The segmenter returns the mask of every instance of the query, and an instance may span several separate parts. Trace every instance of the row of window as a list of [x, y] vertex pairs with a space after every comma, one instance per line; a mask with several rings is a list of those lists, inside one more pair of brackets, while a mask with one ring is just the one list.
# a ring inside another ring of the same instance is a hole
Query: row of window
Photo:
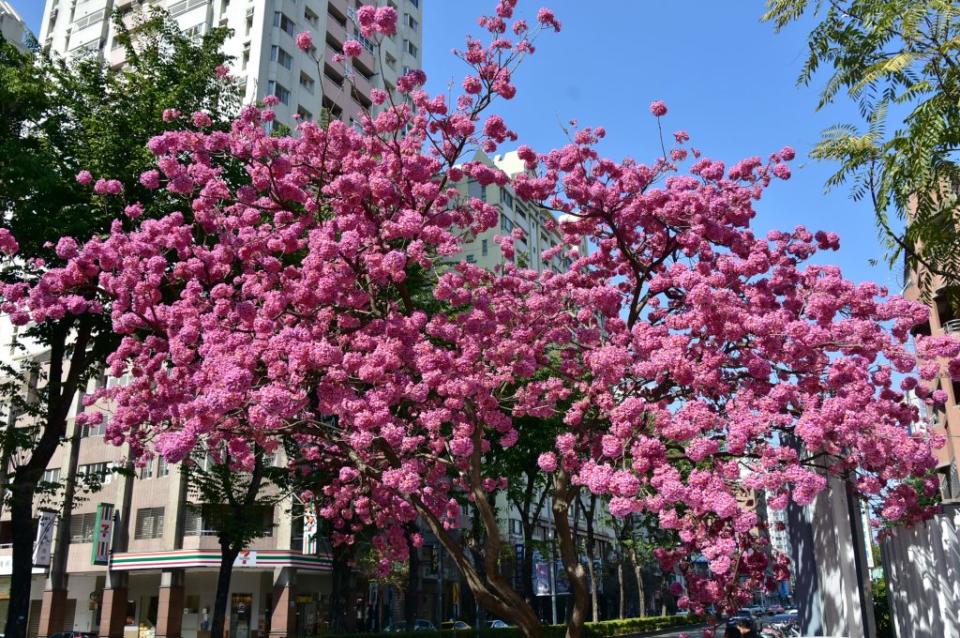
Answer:
[[[135, 519], [134, 538], [138, 540], [162, 538], [165, 521], [165, 507], [148, 507], [137, 509]], [[70, 522], [70, 543], [92, 542], [95, 530], [96, 520], [96, 512], [72, 514]], [[216, 532], [208, 529], [209, 525], [205, 523], [203, 513], [199, 510], [188, 506], [184, 518], [184, 536], [194, 536], [209, 535]], [[258, 515], [262, 517], [264, 538], [273, 536], [274, 517], [273, 507], [261, 507]]]

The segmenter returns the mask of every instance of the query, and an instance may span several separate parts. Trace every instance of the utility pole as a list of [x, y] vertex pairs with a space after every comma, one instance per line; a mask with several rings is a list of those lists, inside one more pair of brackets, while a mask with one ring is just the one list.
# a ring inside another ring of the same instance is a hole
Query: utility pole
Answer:
[[549, 566], [550, 588], [550, 592], [552, 616], [552, 624], [556, 625], [558, 623], [557, 616], [556, 585], [555, 562], [555, 553], [554, 544], [555, 532], [553, 526], [550, 529], [550, 547]]

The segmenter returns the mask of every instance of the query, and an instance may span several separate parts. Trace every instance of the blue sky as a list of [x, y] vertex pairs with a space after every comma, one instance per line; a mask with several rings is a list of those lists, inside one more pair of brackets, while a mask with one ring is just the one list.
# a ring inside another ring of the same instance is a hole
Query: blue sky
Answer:
[[[806, 157], [824, 127], [840, 122], [857, 122], [856, 109], [844, 100], [817, 113], [817, 87], [798, 87], [795, 80], [806, 55], [806, 36], [811, 22], [795, 25], [779, 35], [759, 20], [764, 2], [691, 0], [659, 3], [628, 0], [541, 0], [519, 1], [519, 13], [532, 20], [542, 3], [553, 8], [564, 25], [561, 34], [545, 33], [538, 42], [537, 53], [526, 61], [515, 79], [520, 91], [512, 102], [501, 102], [496, 109], [519, 134], [522, 142], [543, 151], [565, 143], [560, 124], [574, 118], [582, 125], [602, 125], [609, 131], [601, 151], [614, 158], [629, 156], [645, 162], [655, 159], [659, 145], [655, 121], [648, 113], [649, 102], [662, 98], [671, 109], [664, 122], [667, 131], [685, 129], [705, 155], [729, 163], [754, 155], [764, 156], [789, 144], [798, 150], [791, 181], [775, 183], [758, 205], [757, 227], [760, 231], [804, 225], [811, 230], [832, 230], [841, 234], [841, 252], [827, 254], [819, 260], [839, 264], [852, 280], [871, 279], [899, 291], [898, 275], [887, 268], [869, 206], [852, 202], [843, 188], [824, 194], [824, 184], [833, 167]], [[450, 82], [458, 85], [466, 69], [450, 54], [451, 49], [462, 47], [467, 31], [477, 32], [476, 17], [494, 6], [494, 0], [424, 0], [424, 65], [431, 91], [446, 93]], [[43, 0], [12, 0], [33, 30], [39, 31]]]

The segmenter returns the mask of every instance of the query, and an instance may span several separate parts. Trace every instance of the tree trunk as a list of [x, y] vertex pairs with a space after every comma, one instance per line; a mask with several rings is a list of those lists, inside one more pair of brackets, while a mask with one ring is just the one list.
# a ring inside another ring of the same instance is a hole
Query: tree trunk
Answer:
[[404, 614], [406, 625], [406, 631], [414, 631], [416, 626], [415, 623], [417, 618], [418, 606], [420, 591], [420, 581], [419, 577], [420, 565], [418, 550], [413, 544], [412, 539], [413, 529], [408, 529], [407, 534], [408, 556], [408, 577], [404, 601]]
[[567, 638], [582, 638], [590, 601], [587, 583], [587, 574], [578, 557], [575, 540], [568, 518], [569, 506], [575, 497], [577, 488], [569, 485], [569, 477], [565, 471], [561, 470], [554, 475], [554, 493], [552, 507], [561, 556], [569, 582], [573, 591], [573, 607], [568, 619]]
[[619, 596], [619, 600], [618, 617], [621, 619], [625, 618], [626, 608], [626, 595], [623, 560], [619, 560], [617, 566], [617, 572]]
[[[10, 584], [9, 612], [6, 621], [5, 636], [12, 638], [25, 638], [29, 610], [32, 574], [32, 554], [34, 538], [32, 520], [34, 484], [19, 484], [15, 481], [11, 489], [10, 497], [11, 519], [14, 523], [12, 527], [12, 549], [14, 558]], [[21, 524], [26, 520], [29, 524]]]
[[[413, 503], [423, 520], [438, 539], [459, 569], [476, 602], [480, 607], [517, 626], [526, 638], [543, 638], [543, 629], [539, 619], [530, 604], [508, 586], [498, 573], [491, 573], [484, 564], [488, 558], [477, 553], [476, 563], [468, 557], [458, 539], [454, 539], [433, 512], [420, 499], [415, 499]], [[495, 535], [494, 540], [499, 544], [499, 533], [497, 529], [488, 525], [489, 520], [496, 524], [491, 510], [487, 507], [477, 515], [484, 521], [483, 525], [486, 531]], [[488, 506], [484, 497], [480, 497], [484, 504]], [[495, 569], [496, 555], [492, 562]]]
[[590, 582], [592, 621], [599, 622], [599, 606], [597, 576], [595, 568], [595, 552], [596, 544], [595, 540], [594, 519], [596, 513], [597, 501], [597, 494], [591, 494], [590, 499], [590, 506], [584, 510], [586, 513], [586, 518], [587, 544], [586, 548], [588, 560], [588, 571]]
[[350, 565], [351, 556], [348, 546], [343, 544], [333, 547], [333, 568], [331, 576], [331, 598], [329, 625], [332, 632], [346, 631], [344, 621], [347, 616], [348, 608], [349, 582], [351, 570]]
[[11, 522], [13, 533], [12, 564], [10, 597], [4, 635], [10, 638], [24, 638], [29, 610], [33, 560], [33, 501], [38, 483], [66, 432], [66, 419], [77, 389], [88, 365], [87, 352], [91, 329], [89, 316], [80, 319], [69, 360], [67, 374], [64, 380], [64, 365], [67, 361], [67, 338], [73, 326], [73, 318], [63, 320], [56, 325], [50, 336], [50, 353], [45, 412], [40, 423], [41, 434], [31, 451], [29, 460], [16, 469], [11, 490]]
[[639, 616], [642, 617], [646, 616], [646, 606], [645, 591], [643, 581], [643, 572], [642, 567], [639, 563], [635, 551], [631, 549], [630, 556], [637, 584], [638, 608]]
[[221, 558], [217, 580], [217, 586], [211, 626], [211, 638], [223, 638], [229, 593], [234, 562], [239, 554], [241, 548], [236, 548], [227, 543], [221, 542]]

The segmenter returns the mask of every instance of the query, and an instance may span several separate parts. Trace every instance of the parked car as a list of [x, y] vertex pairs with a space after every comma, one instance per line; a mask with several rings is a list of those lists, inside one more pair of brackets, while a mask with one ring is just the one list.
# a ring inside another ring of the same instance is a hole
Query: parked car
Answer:
[[495, 619], [497, 620], [492, 620], [488, 621], [488, 628], [493, 629], [504, 629], [513, 626], [504, 621], [499, 619]]
[[472, 629], [470, 625], [463, 621], [454, 621], [445, 621], [441, 622], [440, 629], [443, 630], [467, 630]]
[[[403, 632], [408, 631], [406, 621], [397, 621], [389, 624], [384, 628], [384, 632], [390, 633]], [[436, 629], [432, 622], [424, 619], [417, 619], [414, 624], [413, 631], [435, 631]]]
[[97, 638], [97, 634], [93, 632], [87, 632], [71, 630], [69, 631], [64, 631], [55, 633], [50, 636], [50, 638]]

